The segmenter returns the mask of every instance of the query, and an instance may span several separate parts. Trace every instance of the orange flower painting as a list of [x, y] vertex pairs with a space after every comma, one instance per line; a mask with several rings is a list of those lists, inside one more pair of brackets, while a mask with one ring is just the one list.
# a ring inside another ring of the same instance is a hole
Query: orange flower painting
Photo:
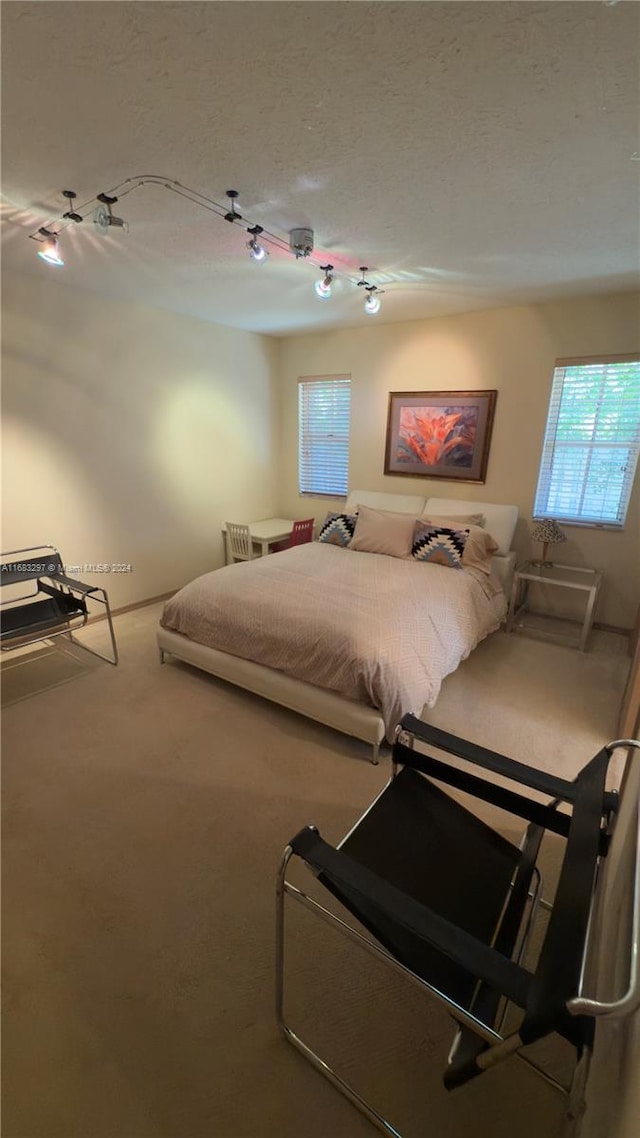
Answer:
[[484, 482], [497, 391], [447, 392], [390, 392], [385, 465], [385, 474], [415, 475]]
[[431, 407], [402, 408], [400, 413], [399, 434], [396, 458], [398, 462], [419, 460], [428, 466], [446, 463], [459, 466], [470, 466], [475, 445], [478, 408], [447, 408], [442, 410]]

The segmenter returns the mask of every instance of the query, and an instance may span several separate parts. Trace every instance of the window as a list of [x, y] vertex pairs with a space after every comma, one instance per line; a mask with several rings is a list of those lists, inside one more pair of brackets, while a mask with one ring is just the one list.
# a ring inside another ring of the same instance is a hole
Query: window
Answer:
[[555, 369], [534, 509], [534, 518], [548, 517], [575, 524], [620, 528], [624, 525], [640, 447], [640, 358], [614, 357], [610, 359], [578, 360], [559, 360]]
[[299, 379], [298, 417], [299, 421], [298, 453], [299, 489], [300, 494], [340, 496], [346, 496], [348, 488], [350, 404], [350, 378], [346, 376]]

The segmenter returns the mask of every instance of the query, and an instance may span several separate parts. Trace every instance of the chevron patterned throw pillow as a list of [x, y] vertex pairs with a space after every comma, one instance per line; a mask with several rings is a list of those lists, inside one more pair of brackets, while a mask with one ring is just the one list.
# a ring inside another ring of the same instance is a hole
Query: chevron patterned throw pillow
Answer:
[[333, 513], [329, 512], [322, 526], [317, 541], [345, 547], [349, 545], [354, 532], [358, 516], [339, 513]]
[[458, 569], [462, 568], [462, 557], [469, 532], [468, 528], [456, 529], [434, 526], [425, 522], [417, 521], [415, 527], [412, 548], [412, 558], [418, 561], [431, 562]]

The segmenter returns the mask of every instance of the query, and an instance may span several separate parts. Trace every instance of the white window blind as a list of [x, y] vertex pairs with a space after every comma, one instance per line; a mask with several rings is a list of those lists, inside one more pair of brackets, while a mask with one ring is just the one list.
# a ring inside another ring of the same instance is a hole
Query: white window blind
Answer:
[[548, 517], [576, 524], [621, 527], [624, 523], [634, 478], [640, 445], [640, 359], [609, 361], [560, 361], [555, 369], [534, 509], [534, 518]]
[[299, 397], [298, 401], [299, 427], [298, 452], [299, 488], [300, 494], [346, 496], [348, 490], [350, 408], [351, 381], [348, 376], [299, 379]]

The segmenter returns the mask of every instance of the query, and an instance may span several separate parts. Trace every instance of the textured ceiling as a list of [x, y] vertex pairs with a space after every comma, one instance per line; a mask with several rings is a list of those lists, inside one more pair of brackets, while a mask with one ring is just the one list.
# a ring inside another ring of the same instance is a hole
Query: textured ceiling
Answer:
[[[639, 259], [639, 4], [491, 2], [181, 2], [75, 2], [2, 4], [3, 264], [101, 294], [141, 302], [244, 328], [273, 334], [410, 319], [512, 303], [637, 287]], [[51, 268], [38, 259], [28, 234], [63, 212], [62, 188], [76, 189], [80, 203], [138, 174], [158, 174], [178, 181], [223, 204], [227, 188], [237, 188], [243, 216], [286, 238], [294, 225], [314, 228], [317, 264], [329, 259], [342, 273], [330, 302], [314, 297], [314, 265], [276, 250], [261, 266], [249, 261], [243, 230], [154, 184], [136, 189], [114, 208], [130, 225], [100, 238], [91, 219], [64, 232], [65, 268]], [[362, 290], [354, 286], [361, 263], [372, 267], [367, 277], [386, 291], [377, 317], [364, 315]]]

